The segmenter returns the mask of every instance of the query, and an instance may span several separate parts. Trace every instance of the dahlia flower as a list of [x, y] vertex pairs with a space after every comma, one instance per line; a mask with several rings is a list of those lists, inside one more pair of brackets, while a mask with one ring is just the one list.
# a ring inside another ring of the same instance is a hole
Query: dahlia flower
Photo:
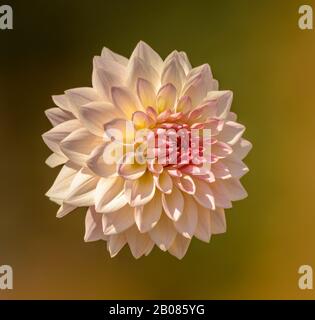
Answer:
[[230, 111], [232, 100], [232, 91], [219, 91], [217, 81], [213, 78], [209, 64], [193, 68], [184, 52], [174, 51], [163, 60], [151, 47], [140, 41], [128, 59], [104, 47], [101, 55], [94, 58], [93, 65], [92, 86], [68, 90], [62, 95], [52, 96], [56, 107], [47, 110], [46, 115], [54, 127], [43, 135], [43, 139], [53, 153], [45, 162], [51, 167], [62, 166], [57, 178], [46, 195], [60, 206], [56, 217], [62, 217], [79, 207], [88, 207], [85, 222], [85, 241], [105, 240], [111, 257], [116, 255], [127, 243], [135, 259], [149, 254], [155, 245], [180, 259], [185, 255], [193, 236], [208, 243], [212, 234], [224, 233], [226, 229], [225, 210], [232, 207], [232, 202], [245, 198], [247, 194], [239, 180], [249, 170], [242, 161], [251, 148], [251, 143], [241, 137], [246, 127], [236, 122], [236, 114]]

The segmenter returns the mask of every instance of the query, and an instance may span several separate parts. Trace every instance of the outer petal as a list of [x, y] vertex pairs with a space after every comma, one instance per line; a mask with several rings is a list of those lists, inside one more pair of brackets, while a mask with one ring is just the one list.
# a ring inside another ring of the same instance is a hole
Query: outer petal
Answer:
[[134, 181], [131, 188], [130, 201], [130, 205], [134, 207], [139, 206], [141, 206], [147, 204], [154, 197], [155, 191], [155, 185], [153, 179], [152, 174], [147, 171], [144, 175], [141, 176], [138, 180]]
[[95, 197], [95, 206], [97, 211], [100, 212], [106, 213], [119, 210], [121, 208], [127, 203], [127, 199], [124, 194], [124, 179], [120, 177], [112, 177], [108, 178], [101, 178], [98, 183], [96, 188]]
[[72, 162], [76, 163], [81, 166], [85, 166], [86, 162], [89, 157], [89, 155], [96, 146], [103, 142], [103, 139], [92, 134], [85, 128], [81, 128], [76, 130], [69, 135], [61, 141], [60, 147], [63, 152]]
[[107, 243], [107, 248], [110, 253], [111, 258], [112, 257], [115, 257], [124, 246], [126, 243], [126, 238], [124, 234], [115, 234], [117, 235], [113, 235], [109, 236], [109, 239]]
[[202, 241], [207, 242], [209, 242], [211, 237], [211, 225], [210, 214], [210, 210], [202, 206], [198, 206], [198, 222], [195, 231], [195, 237]]
[[193, 195], [196, 201], [202, 206], [209, 209], [215, 209], [215, 201], [213, 193], [208, 183], [205, 182], [199, 179], [194, 179], [194, 180], [196, 187], [196, 193]]
[[134, 57], [138, 57], [150, 64], [157, 71], [159, 75], [163, 67], [163, 61], [161, 58], [149, 45], [142, 41], [140, 41], [137, 45], [132, 54], [130, 58], [131, 61]]
[[77, 129], [81, 127], [81, 125], [79, 121], [75, 119], [76, 120], [71, 120], [61, 123], [42, 135], [42, 137], [47, 146], [54, 152], [59, 155], [64, 155], [60, 148], [60, 142], [72, 132]]
[[173, 243], [169, 249], [168, 250], [170, 253], [179, 259], [182, 259], [185, 255], [187, 251], [191, 240], [184, 237], [179, 234], [178, 233]]
[[94, 205], [94, 201], [95, 189], [99, 178], [94, 176], [88, 168], [82, 168], [75, 176], [73, 180], [69, 189], [69, 193], [66, 198], [65, 202], [72, 205], [80, 207], [83, 206], [89, 206]]
[[96, 212], [94, 207], [92, 205], [88, 210], [86, 214], [85, 221], [85, 232], [84, 241], [87, 242], [95, 241], [100, 240], [104, 238], [104, 235], [102, 231], [102, 214]]
[[116, 211], [105, 214], [102, 215], [102, 219], [103, 231], [105, 235], [109, 235], [118, 234], [126, 230], [131, 227], [134, 223], [134, 209], [128, 205], [125, 205], [125, 206]]
[[184, 209], [182, 214], [178, 220], [178, 221], [173, 222], [177, 230], [180, 234], [186, 238], [187, 238], [191, 239], [194, 234], [196, 227], [198, 219], [197, 210], [197, 206], [193, 198], [189, 195], [185, 195], [184, 198], [185, 202], [184, 203]]
[[104, 124], [114, 119], [123, 117], [123, 113], [121, 112], [115, 107], [110, 103], [102, 101], [92, 102], [87, 104], [83, 106], [79, 109], [79, 117], [83, 125], [93, 134], [102, 137], [104, 136]]
[[178, 221], [182, 214], [184, 209], [184, 199], [182, 193], [175, 187], [173, 187], [172, 193], [168, 194], [162, 194], [162, 201], [163, 207], [165, 211], [169, 218], [175, 221]]
[[141, 234], [136, 227], [133, 227], [126, 231], [126, 238], [133, 256], [137, 259], [139, 258], [147, 252], [148, 248], [152, 244], [152, 240], [150, 238], [147, 234]]
[[225, 233], [226, 231], [226, 221], [225, 216], [224, 209], [220, 208], [218, 208], [214, 211], [210, 211], [211, 229], [212, 234], [218, 234]]
[[150, 231], [153, 227], [155, 227], [159, 220], [161, 216], [162, 212], [162, 207], [161, 196], [158, 192], [156, 194], [150, 202], [143, 206], [137, 207], [135, 209], [135, 221], [137, 225], [140, 232], [143, 233]]
[[175, 228], [171, 220], [164, 214], [163, 213], [157, 225], [150, 231], [149, 230], [149, 235], [154, 242], [161, 250], [165, 251], [169, 249], [173, 242], [175, 238], [177, 233]]
[[72, 113], [69, 112], [56, 107], [55, 108], [51, 108], [46, 110], [45, 113], [47, 117], [53, 126], [55, 126], [63, 122], [70, 120], [75, 119], [75, 118]]

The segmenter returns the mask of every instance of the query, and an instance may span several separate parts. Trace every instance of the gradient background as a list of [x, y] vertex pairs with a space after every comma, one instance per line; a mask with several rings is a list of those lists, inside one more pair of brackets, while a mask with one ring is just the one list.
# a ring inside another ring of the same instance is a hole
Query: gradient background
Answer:
[[[1, 135], [0, 232], [0, 264], [10, 264], [14, 270], [14, 291], [0, 291], [0, 299], [26, 298], [55, 299], [128, 299], [280, 299], [284, 298], [315, 299], [315, 290], [299, 291], [297, 269], [303, 264], [315, 265], [314, 147], [315, 101], [315, 30], [300, 31], [298, 27], [298, 7], [302, 4], [315, 4], [309, 1], [196, 1], [187, 4], [183, 1], [7, 1], [1, 4], [12, 4], [14, 12], [14, 31], [0, 31], [0, 131]], [[194, 239], [185, 258], [181, 262], [156, 248], [150, 256], [135, 261], [127, 247], [114, 259], [109, 258], [104, 242], [83, 243], [85, 210], [79, 210], [61, 220], [54, 218], [58, 207], [44, 196], [60, 169], [51, 169], [43, 163], [50, 153], [40, 136], [51, 127], [43, 112], [53, 105], [50, 96], [70, 88], [91, 85], [92, 56], [100, 54], [103, 45], [128, 57], [139, 39], [148, 42], [163, 58], [174, 49], [186, 51], [193, 65], [209, 62], [221, 88], [234, 90], [233, 111], [238, 113], [240, 122], [247, 126], [246, 136], [255, 146], [246, 161], [251, 170], [242, 181], [250, 194], [246, 200], [236, 203], [227, 215], [228, 233], [213, 237], [209, 245]]]

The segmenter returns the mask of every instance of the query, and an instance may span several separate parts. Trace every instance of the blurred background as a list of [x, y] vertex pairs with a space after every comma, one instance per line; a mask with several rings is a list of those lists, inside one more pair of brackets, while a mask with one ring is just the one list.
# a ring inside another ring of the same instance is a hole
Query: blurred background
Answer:
[[[1, 135], [0, 234], [0, 264], [10, 264], [14, 271], [14, 290], [0, 292], [0, 299], [243, 299], [315, 299], [315, 290], [299, 290], [298, 285], [298, 267], [307, 263], [315, 268], [315, 210], [314, 195], [315, 173], [313, 168], [315, 157], [314, 129], [315, 121], [315, 30], [302, 31], [298, 27], [298, 9], [303, 1], [198, 1], [100, 1], [13, 1], [0, 1], [12, 6], [14, 13], [14, 30], [0, 32], [0, 131]], [[50, 152], [41, 139], [41, 134], [51, 128], [43, 110], [53, 106], [51, 95], [60, 93], [69, 88], [91, 85], [92, 57], [100, 53], [103, 45], [128, 57], [139, 40], [147, 41], [164, 58], [174, 49], [186, 51], [193, 66], [208, 62], [222, 89], [231, 89], [234, 93], [233, 111], [238, 113], [239, 121], [247, 127], [245, 135], [255, 146], [245, 161], [251, 170], [242, 180], [249, 194], [248, 198], [235, 204], [227, 213], [228, 233], [214, 236], [209, 245], [194, 239], [186, 257], [181, 261], [156, 249], [147, 257], [135, 261], [127, 247], [114, 259], [109, 258], [104, 242], [83, 243], [85, 210], [78, 210], [59, 221], [55, 216], [58, 207], [44, 196], [59, 170], [47, 167], [44, 162]]]

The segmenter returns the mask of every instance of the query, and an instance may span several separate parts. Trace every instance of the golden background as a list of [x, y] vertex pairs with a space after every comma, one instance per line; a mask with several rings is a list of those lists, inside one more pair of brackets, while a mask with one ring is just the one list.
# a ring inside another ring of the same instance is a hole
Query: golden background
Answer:
[[[297, 286], [299, 265], [310, 264], [315, 268], [315, 196], [314, 191], [315, 129], [315, 30], [303, 31], [298, 28], [298, 7], [305, 2], [297, 1], [155, 1], [7, 1], [14, 9], [14, 31], [0, 31], [0, 131], [1, 135], [0, 234], [0, 264], [10, 264], [14, 270], [14, 290], [0, 292], [0, 299], [75, 299], [284, 299], [315, 299], [315, 290], [300, 290]], [[163, 58], [174, 49], [186, 51], [193, 65], [209, 63], [222, 88], [234, 90], [234, 100], [232, 110], [238, 113], [239, 121], [248, 127], [245, 136], [255, 146], [245, 161], [251, 170], [242, 180], [249, 194], [246, 200], [236, 203], [227, 215], [228, 233], [214, 236], [209, 245], [194, 239], [185, 258], [181, 262], [156, 248], [150, 256], [135, 261], [127, 247], [114, 259], [109, 258], [104, 242], [83, 243], [85, 209], [78, 210], [59, 221], [55, 216], [58, 207], [44, 196], [54, 179], [59, 169], [51, 169], [43, 163], [50, 153], [40, 136], [51, 127], [43, 112], [53, 105], [50, 96], [74, 87], [89, 86], [91, 82], [92, 58], [100, 53], [103, 45], [128, 57], [139, 39], [148, 42]]]

